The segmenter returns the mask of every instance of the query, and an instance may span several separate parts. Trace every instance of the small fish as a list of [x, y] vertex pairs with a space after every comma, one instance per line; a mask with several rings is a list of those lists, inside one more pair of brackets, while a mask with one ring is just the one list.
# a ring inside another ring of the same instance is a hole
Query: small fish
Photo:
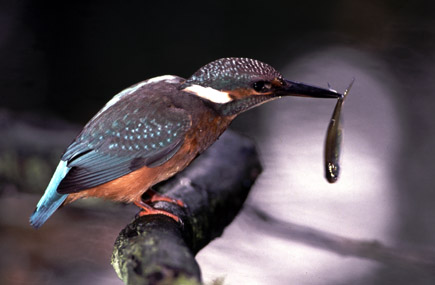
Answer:
[[341, 113], [341, 111], [344, 101], [348, 94], [355, 80], [353, 79], [343, 94], [343, 97], [339, 98], [336, 105], [329, 124], [326, 137], [324, 158], [325, 160], [325, 175], [327, 180], [331, 183], [335, 183], [339, 177], [340, 169], [339, 161], [340, 157], [343, 132]]

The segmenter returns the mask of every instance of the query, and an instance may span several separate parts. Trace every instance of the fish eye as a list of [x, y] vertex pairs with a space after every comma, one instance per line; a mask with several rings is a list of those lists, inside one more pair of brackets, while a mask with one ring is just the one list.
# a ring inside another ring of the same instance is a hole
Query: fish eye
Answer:
[[253, 83], [253, 86], [252, 86], [255, 91], [262, 93], [267, 92], [272, 88], [272, 84], [270, 82], [266, 81], [257, 81]]

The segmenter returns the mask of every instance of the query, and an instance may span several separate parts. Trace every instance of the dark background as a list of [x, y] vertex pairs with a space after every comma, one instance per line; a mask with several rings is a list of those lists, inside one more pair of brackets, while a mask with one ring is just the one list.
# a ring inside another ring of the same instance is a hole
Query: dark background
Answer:
[[[42, 192], [61, 153], [77, 132], [112, 96], [130, 85], [154, 76], [172, 74], [187, 77], [203, 65], [215, 59], [230, 56], [252, 57], [268, 63], [296, 81], [310, 79], [312, 84], [325, 86], [328, 81], [341, 91], [358, 71], [331, 79], [329, 72], [334, 73], [334, 61], [310, 62], [308, 68], [288, 69], [300, 59], [338, 46], [354, 52], [341, 55], [350, 64], [365, 61], [367, 69], [383, 87], [396, 116], [394, 128], [399, 130], [394, 139], [394, 162], [390, 165], [393, 196], [385, 203], [395, 208], [388, 226], [393, 228], [389, 243], [420, 248], [424, 251], [433, 251], [435, 243], [434, 174], [435, 117], [434, 112], [435, 15], [431, 1], [217, 1], [213, 3], [177, 1], [87, 1], [82, 3], [55, 1], [0, 1], [0, 130], [1, 142], [0, 171], [1, 231], [0, 284], [24, 284], [30, 280], [42, 284], [84, 281], [119, 284], [109, 265], [111, 246], [118, 232], [134, 213], [134, 209], [121, 218], [119, 214], [127, 211], [117, 204], [96, 214], [84, 206], [72, 207], [54, 219], [53, 225], [35, 232], [26, 226], [26, 220]], [[434, 284], [433, 275], [376, 265], [369, 273], [326, 281], [318, 278], [297, 279], [298, 283], [311, 284], [379, 284], [394, 283]], [[278, 125], [268, 120], [277, 109], [269, 107], [247, 113], [234, 123], [234, 128], [260, 140], [259, 146], [266, 146], [260, 153], [267, 154], [267, 138], [272, 127], [283, 133], [290, 133], [293, 125], [301, 130], [307, 127], [300, 121]], [[32, 152], [44, 153], [35, 163], [27, 183], [22, 175], [22, 161]], [[27, 127], [47, 128], [47, 136], [34, 138]], [[326, 114], [310, 113], [310, 118], [317, 118], [326, 123], [334, 105], [329, 105]], [[68, 229], [75, 234], [66, 234], [62, 216], [69, 221], [86, 221], [86, 225], [68, 224]], [[310, 69], [327, 71], [313, 79], [305, 76]], [[370, 87], [360, 83], [354, 95], [367, 93]], [[340, 58], [340, 49], [336, 49], [332, 58]], [[221, 276], [231, 275], [225, 268], [221, 270]], [[292, 275], [285, 277], [286, 284], [292, 283]], [[71, 247], [67, 254], [63, 251], [65, 243]], [[33, 141], [43, 146], [35, 151]], [[383, 132], [375, 131], [373, 136], [384, 136]], [[12, 151], [24, 145], [27, 150]], [[96, 251], [90, 254], [86, 243]], [[272, 274], [282, 275], [283, 268]], [[368, 178], [367, 184], [377, 184]], [[347, 165], [358, 164], [351, 160]], [[363, 60], [357, 54], [365, 54]]]

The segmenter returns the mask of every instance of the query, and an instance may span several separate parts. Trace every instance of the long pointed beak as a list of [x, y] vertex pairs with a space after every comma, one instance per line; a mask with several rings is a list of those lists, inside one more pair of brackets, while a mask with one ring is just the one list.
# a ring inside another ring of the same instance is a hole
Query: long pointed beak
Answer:
[[304, 84], [303, 83], [295, 82], [288, 80], [284, 80], [285, 84], [276, 94], [280, 96], [299, 96], [303, 97], [322, 98], [342, 98], [343, 95], [332, 89], [326, 89], [313, 86]]

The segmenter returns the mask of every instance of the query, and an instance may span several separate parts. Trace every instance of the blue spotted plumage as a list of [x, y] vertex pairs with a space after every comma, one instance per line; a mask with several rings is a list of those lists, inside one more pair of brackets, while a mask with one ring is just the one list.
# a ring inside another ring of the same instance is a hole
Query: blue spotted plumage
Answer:
[[[164, 214], [178, 221], [177, 217], [169, 213], [155, 209], [141, 200], [141, 196], [154, 185], [170, 177], [184, 169], [201, 153], [214, 143], [235, 117], [242, 112], [268, 101], [288, 95], [304, 95], [313, 97], [336, 98], [341, 95], [335, 92], [285, 80], [280, 73], [267, 64], [255, 60], [243, 58], [223, 58], [204, 66], [187, 79], [168, 75], [145, 80], [122, 91], [113, 97], [86, 125], [66, 150], [46, 190], [30, 220], [31, 224], [38, 229], [58, 207], [82, 198], [97, 197], [126, 202], [133, 202], [142, 209], [142, 214]], [[153, 201], [174, 202], [180, 206], [184, 203], [153, 194]]]
[[[145, 166], [152, 167], [162, 164], [171, 158], [176, 151], [181, 147], [185, 134], [191, 125], [191, 119], [186, 111], [175, 107], [171, 102], [166, 100], [161, 96], [154, 96], [148, 99], [147, 104], [143, 104], [143, 98], [138, 91], [127, 99], [122, 98], [96, 116], [89, 122], [63, 155], [62, 160], [68, 161], [68, 166], [72, 168], [71, 172], [59, 185], [57, 191], [63, 194], [74, 193], [84, 189], [88, 189], [115, 179]], [[148, 91], [151, 86], [143, 85], [143, 89]], [[144, 96], [149, 94], [144, 92]], [[125, 114], [120, 116], [120, 112]]]

